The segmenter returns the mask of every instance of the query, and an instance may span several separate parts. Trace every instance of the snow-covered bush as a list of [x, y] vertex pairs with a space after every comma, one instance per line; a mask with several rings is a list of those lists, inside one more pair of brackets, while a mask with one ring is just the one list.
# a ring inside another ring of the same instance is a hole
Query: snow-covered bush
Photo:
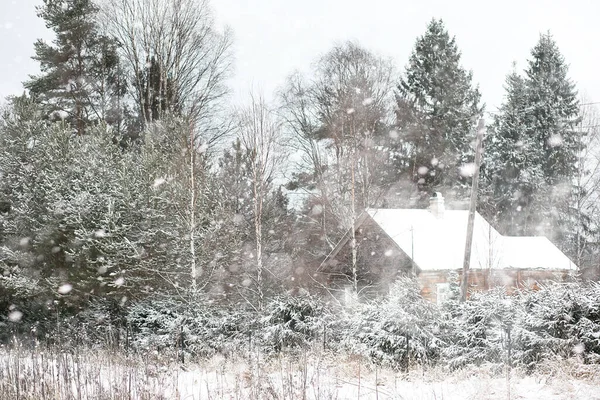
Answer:
[[525, 354], [524, 362], [530, 365], [541, 359], [559, 357], [565, 358], [580, 354], [586, 362], [600, 362], [600, 285], [594, 284], [587, 286], [579, 284], [561, 284], [551, 286], [541, 291], [528, 293], [522, 299], [524, 315], [521, 325], [523, 329], [531, 333], [529, 340], [520, 342]]
[[123, 303], [111, 298], [98, 298], [93, 300], [80, 312], [73, 316], [66, 316], [64, 320], [60, 321], [62, 334], [69, 332], [66, 336], [76, 344], [83, 344], [92, 347], [123, 347], [127, 345], [126, 310]]
[[421, 297], [417, 282], [408, 278], [401, 278], [393, 284], [387, 297], [381, 300], [376, 300], [361, 306], [349, 316], [349, 328], [344, 342], [351, 351], [368, 356], [376, 362], [396, 369], [405, 368], [412, 363], [433, 363], [439, 358], [442, 342], [439, 337], [441, 315], [438, 308]]
[[139, 303], [132, 307], [127, 316], [127, 321], [131, 330], [132, 338], [131, 344], [136, 349], [141, 351], [169, 349], [177, 349], [194, 356], [208, 356], [218, 353], [228, 354], [235, 350], [240, 341], [244, 340], [245, 334], [249, 328], [251, 317], [248, 313], [239, 312], [210, 305], [193, 304], [170, 300], [165, 300]]
[[[443, 336], [448, 344], [443, 351], [444, 360], [452, 369], [474, 364], [490, 363], [500, 365], [507, 363], [531, 371], [542, 361], [580, 356], [584, 362], [600, 362], [600, 289], [598, 284], [586, 285], [579, 283], [572, 284], [557, 284], [535, 291], [522, 292], [516, 296], [506, 296], [503, 289], [474, 294], [466, 303], [451, 302], [446, 307], [449, 319]], [[508, 346], [510, 346], [511, 356], [508, 360]], [[510, 342], [508, 336], [510, 330]]]
[[510, 314], [505, 311], [507, 299], [503, 289], [482, 293], [476, 293], [467, 301], [463, 303], [456, 301], [449, 302], [445, 307], [446, 313], [446, 323], [444, 327], [443, 334], [446, 344], [442, 351], [445, 362], [453, 369], [462, 367], [471, 364], [480, 365], [486, 362], [497, 363], [502, 362], [504, 330], [510, 322]]
[[320, 298], [308, 295], [300, 296], [295, 296], [283, 295], [275, 298], [269, 302], [266, 308], [266, 314], [262, 321], [262, 338], [264, 348], [269, 351], [280, 351], [284, 348], [294, 348], [306, 346], [309, 342], [323, 331], [325, 324], [326, 315], [324, 306]]

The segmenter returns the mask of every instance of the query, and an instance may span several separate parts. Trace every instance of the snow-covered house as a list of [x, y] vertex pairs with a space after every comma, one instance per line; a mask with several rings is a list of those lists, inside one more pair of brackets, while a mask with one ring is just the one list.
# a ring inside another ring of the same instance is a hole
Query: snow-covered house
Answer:
[[[440, 301], [447, 295], [449, 287], [448, 279], [450, 271], [455, 271], [461, 276], [467, 232], [468, 210], [446, 210], [442, 194], [436, 193], [430, 200], [430, 209], [366, 209], [355, 223], [354, 238], [357, 246], [354, 256], [352, 251], [352, 230], [348, 231], [332, 252], [326, 258], [319, 269], [330, 286], [350, 292], [353, 288], [352, 279], [352, 266], [356, 265], [359, 289], [366, 296], [386, 293], [390, 284], [401, 274], [416, 276], [420, 284], [423, 296], [432, 301]], [[470, 290], [486, 290], [499, 286], [506, 287], [509, 292], [517, 288], [532, 288], [549, 281], [564, 281], [569, 279], [578, 268], [573, 262], [545, 237], [510, 237], [499, 234], [480, 214], [476, 212], [468, 278]], [[355, 255], [356, 263], [352, 262]]]

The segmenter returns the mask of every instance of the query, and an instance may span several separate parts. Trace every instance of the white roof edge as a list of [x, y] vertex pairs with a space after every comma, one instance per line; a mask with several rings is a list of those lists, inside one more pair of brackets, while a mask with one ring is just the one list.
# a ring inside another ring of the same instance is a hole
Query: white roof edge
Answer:
[[[491, 269], [531, 270], [564, 271], [574, 271], [578, 269], [577, 265], [550, 240], [545, 236], [508, 236], [500, 235], [497, 231], [480, 213], [476, 211], [476, 227], [480, 219], [479, 226], [487, 231], [488, 227], [492, 230], [494, 236], [501, 242], [494, 242], [502, 255], [498, 265]], [[438, 229], [435, 220], [425, 215], [432, 215], [428, 209], [370, 208], [366, 208], [365, 211], [396, 244], [406, 253], [407, 241], [413, 239], [402, 238], [404, 227], [421, 225], [421, 229]], [[461, 270], [455, 267], [460, 259], [450, 262], [442, 257], [431, 258], [421, 252], [420, 256], [415, 254], [415, 264], [425, 263], [423, 271], [440, 271]], [[446, 237], [455, 244], [446, 243], [447, 247], [454, 247], [453, 253], [461, 253], [456, 255], [462, 258], [462, 253], [464, 246], [464, 240], [456, 240], [449, 231], [456, 228], [459, 236], [463, 236], [466, 222], [465, 220], [457, 225], [450, 226], [446, 233], [438, 237], [438, 243], [446, 242]], [[463, 220], [461, 214], [468, 214], [469, 210], [445, 210], [450, 219], [447, 223], [454, 224]], [[472, 269], [480, 270], [487, 268], [473, 265]], [[440, 265], [448, 264], [444, 267], [436, 268], [435, 264]], [[381, 214], [378, 219], [377, 214]]]

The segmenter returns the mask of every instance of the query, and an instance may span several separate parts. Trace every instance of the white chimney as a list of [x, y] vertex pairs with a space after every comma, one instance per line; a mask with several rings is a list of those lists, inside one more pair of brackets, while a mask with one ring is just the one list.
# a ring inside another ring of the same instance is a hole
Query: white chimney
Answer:
[[440, 192], [435, 192], [430, 199], [430, 204], [429, 209], [432, 214], [438, 219], [443, 219], [445, 210], [444, 199]]

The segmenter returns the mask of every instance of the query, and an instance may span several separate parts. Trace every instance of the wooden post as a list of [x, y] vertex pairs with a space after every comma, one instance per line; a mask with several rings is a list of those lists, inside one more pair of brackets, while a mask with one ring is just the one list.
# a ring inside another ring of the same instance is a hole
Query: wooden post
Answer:
[[185, 363], [184, 344], [184, 340], [183, 325], [180, 325], [179, 339], [178, 342], [180, 354], [180, 361], [182, 364]]
[[416, 267], [415, 269], [416, 264], [414, 260], [414, 226], [411, 225], [411, 269], [412, 277], [415, 278], [416, 278]]
[[468, 282], [468, 272], [470, 265], [471, 252], [472, 246], [474, 221], [476, 210], [479, 179], [479, 171], [481, 162], [483, 139], [485, 128], [485, 124], [483, 118], [480, 118], [477, 130], [475, 156], [475, 169], [473, 174], [471, 194], [467, 228], [467, 233], [463, 263], [461, 293], [461, 302], [466, 301]]

